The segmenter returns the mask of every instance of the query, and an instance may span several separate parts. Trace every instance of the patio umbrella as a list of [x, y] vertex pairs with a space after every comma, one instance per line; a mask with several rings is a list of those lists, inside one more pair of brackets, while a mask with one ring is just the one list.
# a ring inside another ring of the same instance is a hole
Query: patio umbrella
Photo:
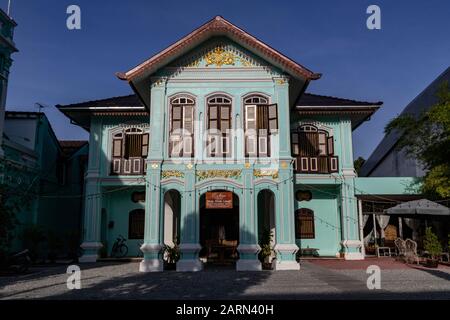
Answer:
[[432, 201], [425, 199], [419, 199], [421, 200], [416, 200], [402, 203], [398, 205], [388, 209], [384, 210], [385, 213], [392, 215], [416, 215], [439, 216], [450, 216], [450, 209], [447, 207]]

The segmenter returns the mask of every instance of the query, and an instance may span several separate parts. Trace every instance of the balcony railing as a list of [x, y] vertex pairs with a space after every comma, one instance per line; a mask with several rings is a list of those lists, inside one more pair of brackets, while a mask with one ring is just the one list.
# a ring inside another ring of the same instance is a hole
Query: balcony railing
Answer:
[[111, 175], [143, 175], [146, 171], [146, 163], [144, 158], [139, 157], [127, 158], [129, 159], [123, 158], [113, 158], [111, 164]]
[[334, 156], [328, 156], [306, 157], [300, 156], [295, 159], [295, 171], [299, 173], [312, 173], [325, 174], [334, 172], [338, 172], [339, 169], [338, 164], [338, 157]]

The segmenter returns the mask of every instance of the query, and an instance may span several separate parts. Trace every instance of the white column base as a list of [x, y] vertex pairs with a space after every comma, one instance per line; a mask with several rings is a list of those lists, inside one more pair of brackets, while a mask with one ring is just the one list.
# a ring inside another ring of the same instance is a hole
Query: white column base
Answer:
[[93, 263], [97, 261], [98, 257], [98, 255], [96, 254], [83, 254], [78, 260], [79, 263]]
[[298, 262], [294, 261], [277, 261], [273, 263], [273, 269], [276, 270], [300, 270], [300, 265]]
[[164, 265], [162, 260], [158, 259], [143, 259], [140, 263], [139, 268], [139, 272], [161, 272], [163, 271], [163, 267]]
[[256, 259], [251, 259], [247, 260], [241, 259], [236, 262], [236, 270], [239, 271], [262, 271], [262, 266], [260, 261]]
[[344, 253], [344, 259], [347, 260], [364, 260], [364, 255], [362, 253], [358, 252], [353, 252], [349, 253]]
[[195, 272], [203, 270], [203, 264], [200, 260], [196, 259], [191, 259], [193, 260], [179, 260], [176, 265], [176, 271], [179, 272]]

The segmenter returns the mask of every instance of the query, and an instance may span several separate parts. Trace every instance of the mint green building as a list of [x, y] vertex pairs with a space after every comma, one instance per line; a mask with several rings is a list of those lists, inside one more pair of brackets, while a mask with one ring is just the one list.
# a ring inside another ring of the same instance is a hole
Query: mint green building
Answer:
[[135, 95], [58, 106], [59, 110], [90, 133], [82, 247], [85, 251], [81, 261], [97, 261], [101, 248], [109, 256], [115, 240], [120, 235], [127, 239], [128, 256], [143, 256], [139, 271], [162, 271], [164, 256], [160, 251], [164, 245], [179, 245], [181, 256], [175, 267], [180, 271], [199, 271], [210, 261], [235, 261], [236, 270], [261, 270], [261, 262], [257, 259], [264, 233], [271, 232], [274, 252], [270, 259], [275, 270], [294, 270], [300, 268], [296, 258], [299, 250], [325, 257], [341, 257], [345, 259], [363, 259], [360, 197], [367, 195], [404, 195], [410, 193], [411, 178], [358, 178], [353, 165], [352, 132], [380, 108], [381, 102], [371, 103], [305, 93], [310, 82], [319, 80], [321, 75], [304, 67], [222, 18], [218, 16], [131, 70], [116, 75], [131, 86]]

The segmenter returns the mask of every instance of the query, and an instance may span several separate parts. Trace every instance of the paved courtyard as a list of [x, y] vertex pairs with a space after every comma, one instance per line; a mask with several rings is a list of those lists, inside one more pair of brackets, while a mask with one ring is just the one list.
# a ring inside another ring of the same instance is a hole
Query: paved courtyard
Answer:
[[[319, 260], [303, 261], [301, 271], [289, 271], [237, 272], [233, 270], [223, 270], [211, 269], [196, 273], [180, 273], [172, 271], [161, 273], [138, 273], [138, 263], [105, 263], [82, 265], [82, 288], [78, 290], [68, 290], [66, 284], [67, 279], [66, 266], [58, 266], [32, 269], [30, 274], [14, 277], [0, 277], [0, 299], [173, 299], [450, 299], [450, 267], [442, 266], [437, 269], [428, 269], [417, 266], [409, 266], [388, 258], [359, 261]], [[378, 265], [381, 269], [381, 290], [369, 290], [366, 285], [367, 275], [366, 268], [370, 265]]]

